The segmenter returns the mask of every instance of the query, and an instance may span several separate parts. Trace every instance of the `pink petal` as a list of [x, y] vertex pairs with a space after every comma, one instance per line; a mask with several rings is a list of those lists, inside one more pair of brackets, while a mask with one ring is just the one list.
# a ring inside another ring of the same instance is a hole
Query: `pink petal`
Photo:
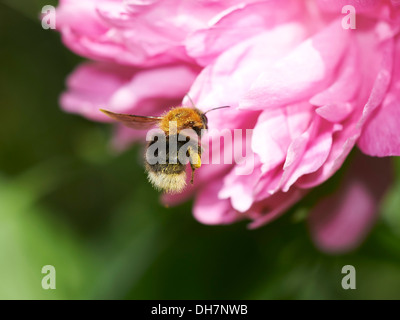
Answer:
[[[114, 93], [109, 103], [112, 110], [116, 112], [126, 112], [133, 109], [141, 109], [140, 104], [149, 99], [163, 98], [160, 102], [166, 104], [163, 109], [167, 109], [176, 105], [167, 105], [168, 100], [172, 100], [177, 102], [182, 99], [189, 89], [198, 74], [198, 69], [189, 65], [181, 64], [176, 65], [171, 65], [163, 67], [145, 69], [135, 74], [130, 83], [122, 87]], [[150, 109], [149, 112], [155, 111]], [[146, 115], [152, 115], [149, 113]]]
[[358, 126], [360, 128], [364, 125], [365, 121], [369, 118], [372, 113], [383, 101], [389, 87], [392, 76], [392, 72], [394, 57], [394, 43], [393, 39], [389, 39], [380, 45], [380, 68], [374, 81], [372, 89], [367, 102], [364, 108], [362, 117]]
[[[273, 63], [283, 55], [287, 53], [303, 39], [304, 35], [304, 29], [300, 25], [292, 24], [288, 24], [276, 28], [240, 42], [238, 44], [221, 54], [214, 63], [208, 66], [202, 71], [194, 84], [190, 93], [192, 97], [195, 97], [199, 104], [206, 106], [223, 105], [227, 104], [233, 106], [237, 106], [237, 102], [250, 87], [254, 79], [259, 75], [261, 70]], [[223, 82], [224, 86], [219, 85]]]
[[285, 1], [279, 0], [250, 3], [231, 7], [226, 11], [217, 16], [218, 20], [210, 22], [207, 28], [197, 30], [188, 36], [186, 40], [186, 48], [189, 55], [195, 58], [199, 64], [206, 66], [213, 62], [218, 56], [229, 48], [241, 41], [247, 39], [267, 30], [294, 19], [300, 15], [303, 5], [300, 1], [292, 0]]
[[199, 192], [195, 200], [193, 213], [196, 219], [200, 222], [204, 224], [229, 224], [242, 218], [244, 218], [232, 208], [229, 199], [219, 199], [218, 194], [222, 186], [222, 180], [217, 180], [212, 182], [211, 182]]
[[246, 212], [252, 205], [254, 200], [254, 196], [253, 192], [254, 186], [260, 178], [261, 174], [261, 166], [260, 162], [256, 160], [256, 163], [247, 162], [247, 165], [253, 166], [251, 173], [246, 175], [238, 175], [236, 169], [241, 169], [241, 165], [236, 165], [236, 167], [229, 172], [224, 178], [224, 183], [218, 195], [219, 199], [230, 199], [232, 207], [236, 210], [240, 212]]
[[263, 165], [263, 172], [267, 172], [283, 161], [286, 155], [287, 149], [290, 143], [290, 138], [286, 124], [286, 116], [283, 110], [277, 109], [272, 111], [266, 110], [260, 115], [257, 123], [254, 129], [252, 143], [252, 149], [254, 153], [258, 154]]
[[[366, 123], [363, 133], [358, 142], [358, 145], [362, 151], [366, 154], [373, 156], [385, 157], [386, 156], [400, 156], [400, 98], [391, 92], [386, 97], [383, 103], [376, 112], [373, 113], [370, 121]], [[396, 92], [400, 92], [400, 87], [398, 87]]]
[[257, 183], [254, 187], [254, 197], [255, 203], [266, 199], [280, 191], [279, 188], [283, 173], [282, 167], [281, 165], [270, 170], [262, 175], [259, 179]]
[[325, 87], [333, 75], [351, 39], [351, 34], [342, 28], [339, 20], [335, 20], [331, 25], [325, 28], [319, 33], [312, 38], [305, 41], [288, 55], [284, 57], [265, 69], [261, 74], [254, 82], [250, 90], [240, 103], [240, 108], [256, 110], [281, 106], [309, 98]]
[[[84, 0], [86, 1], [62, 1], [57, 9], [57, 28], [61, 33], [64, 44], [76, 53], [92, 59], [119, 63], [127, 65], [157, 65], [178, 60], [187, 59], [181, 44], [175, 42], [162, 34], [164, 29], [160, 27], [161, 32], [155, 32], [147, 26], [146, 21], [147, 15], [141, 15], [142, 19], [137, 19], [125, 6], [124, 1], [103, 0], [105, 1]], [[171, 54], [169, 50], [173, 48], [175, 52]], [[130, 24], [130, 28], [126, 26]]]
[[332, 146], [329, 154], [325, 162], [320, 169], [313, 173], [300, 177], [296, 183], [297, 186], [301, 188], [312, 188], [322, 183], [332, 176], [341, 166], [348, 155], [354, 146], [358, 137], [355, 133], [357, 120], [359, 116], [354, 115], [343, 123], [343, 128], [341, 131], [337, 131], [333, 137]]
[[75, 52], [89, 58], [104, 61], [110, 61], [126, 65], [154, 66], [182, 61], [190, 62], [194, 61], [187, 54], [184, 46], [184, 42], [188, 34], [200, 28], [205, 28], [211, 19], [233, 5], [236, 1], [187, 1], [175, 0], [155, 1], [151, 0], [141, 1], [88, 0], [78, 1], [61, 1], [57, 11], [57, 29], [61, 32], [64, 43]]
[[340, 103], [328, 104], [323, 106], [316, 109], [316, 113], [323, 118], [333, 123], [338, 123], [342, 121], [348, 117], [353, 110], [354, 104], [348, 103], [350, 102], [342, 103], [338, 102]]
[[[311, 188], [324, 182], [338, 170], [357, 141], [361, 133], [361, 130], [365, 122], [384, 99], [390, 82], [393, 59], [393, 41], [388, 39], [385, 43], [381, 44], [381, 49], [377, 55], [381, 60], [377, 62], [380, 67], [373, 82], [372, 88], [369, 88], [369, 83], [365, 84], [362, 92], [360, 92], [360, 100], [354, 103], [362, 106], [354, 106], [353, 109], [358, 111], [352, 114], [342, 123], [343, 129], [335, 134], [333, 138], [333, 142], [331, 151], [324, 165], [316, 172], [300, 178], [296, 185], [302, 188]], [[364, 106], [364, 93], [367, 89], [369, 93], [368, 98]], [[373, 73], [367, 76], [370, 77], [375, 75]]]
[[362, 12], [369, 11], [373, 10], [377, 8], [381, 1], [379, 0], [317, 0], [318, 4], [319, 5], [321, 9], [329, 11], [337, 12], [341, 13], [342, 8], [347, 5], [350, 5], [354, 7], [356, 11], [357, 12], [361, 13]]
[[68, 90], [62, 94], [60, 101], [61, 105], [65, 111], [81, 114], [90, 119], [98, 121], [108, 121], [108, 117], [99, 111], [100, 108], [106, 108], [109, 104], [109, 102], [114, 93], [127, 84], [134, 75], [136, 70], [132, 68], [125, 68], [114, 65], [102, 63], [86, 63], [81, 65], [68, 77], [67, 82]]
[[[110, 25], [98, 14], [97, 7], [99, 3], [93, 0], [81, 1], [61, 1], [57, 9], [57, 28], [61, 33], [64, 44], [76, 53], [86, 57], [98, 60], [116, 61], [133, 64], [131, 63], [138, 60], [137, 56], [144, 56], [137, 50], [131, 53], [126, 50], [124, 44], [119, 41], [116, 37], [115, 30], [110, 32]], [[118, 6], [115, 2], [113, 6]]]
[[400, 6], [400, 0], [391, 0], [391, 1], [394, 7], [395, 6]]
[[220, 111], [213, 112], [209, 114], [209, 127], [224, 128], [253, 128], [259, 112], [257, 111], [239, 110], [235, 110], [241, 97], [249, 90], [252, 82], [259, 74], [261, 69], [265, 68], [272, 63], [288, 52], [294, 47], [303, 39], [305, 32], [304, 28], [299, 25], [291, 24], [289, 25], [284, 25], [258, 35], [239, 43], [220, 55], [213, 63], [204, 68], [195, 81], [189, 93], [192, 98], [200, 109], [207, 110], [217, 106], [229, 105], [232, 109], [224, 109]]
[[335, 130], [333, 125], [323, 120], [319, 120], [318, 117], [314, 120], [313, 126], [297, 139], [295, 139], [290, 147], [289, 147], [287, 159], [284, 166], [284, 173], [282, 177], [281, 184], [283, 191], [288, 191], [291, 186], [302, 176], [315, 172], [324, 164], [330, 152], [332, 145], [332, 136]]
[[334, 104], [343, 103], [354, 100], [352, 99], [358, 94], [362, 79], [360, 72], [359, 52], [356, 45], [352, 43], [347, 50], [343, 63], [333, 83], [329, 87], [318, 93], [310, 99], [310, 104], [321, 107]]
[[390, 89], [381, 105], [373, 112], [365, 124], [363, 131], [359, 140], [358, 145], [363, 152], [369, 155], [382, 157], [385, 156], [400, 156], [400, 55], [400, 41], [397, 41], [395, 52], [398, 57], [394, 59], [395, 63]]
[[72, 29], [74, 33], [80, 33], [84, 36], [100, 36], [108, 30], [107, 26], [97, 14], [96, 11], [96, 1], [92, 0], [88, 0], [84, 1], [60, 1], [60, 5], [57, 9], [57, 29], [61, 30], [64, 28]]
[[108, 109], [115, 112], [128, 113], [142, 115], [158, 115], [168, 108], [179, 105], [182, 98], [189, 89], [197, 73], [197, 69], [186, 65], [171, 65], [167, 67], [151, 68], [143, 70], [104, 63], [86, 63], [77, 68], [69, 77], [67, 83], [68, 89], [61, 97], [61, 104], [65, 111], [82, 114], [90, 119], [104, 121], [110, 119], [98, 110], [101, 108]]
[[275, 194], [263, 201], [258, 202], [249, 210], [248, 214], [251, 216], [256, 216], [255, 220], [248, 225], [249, 229], [254, 229], [266, 224], [277, 218], [298, 201], [306, 194], [306, 191], [295, 188], [293, 188], [288, 192], [279, 192]]
[[381, 199], [391, 182], [392, 173], [389, 159], [381, 159], [368, 157], [357, 154], [350, 169], [342, 185], [336, 193], [323, 199], [311, 212], [309, 218], [309, 225], [312, 237], [319, 248], [327, 252], [334, 253], [338, 253], [351, 250], [358, 246], [364, 239], [371, 228], [377, 216], [379, 203]]
[[263, 163], [262, 172], [266, 172], [280, 163], [284, 162], [291, 141], [306, 130], [312, 117], [312, 106], [307, 103], [300, 103], [296, 105], [291, 105], [284, 108], [276, 109], [266, 109], [259, 117], [253, 133], [252, 146], [252, 150], [259, 155], [262, 163]]

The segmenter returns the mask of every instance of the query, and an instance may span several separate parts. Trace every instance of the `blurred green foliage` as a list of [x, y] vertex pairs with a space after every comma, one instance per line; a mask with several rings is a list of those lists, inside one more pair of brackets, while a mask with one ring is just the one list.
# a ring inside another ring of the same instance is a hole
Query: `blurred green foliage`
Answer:
[[[109, 150], [109, 142], [112, 132], [110, 126], [93, 122], [62, 112], [58, 104], [58, 97], [63, 90], [66, 77], [82, 59], [73, 54], [61, 44], [59, 33], [42, 29], [37, 16], [44, 4], [56, 5], [56, 1], [9, 0], [0, 2], [1, 75], [0, 85], [1, 124], [0, 129], [0, 299], [400, 299], [400, 162], [396, 159], [398, 181], [385, 200], [381, 218], [364, 244], [356, 251], [346, 255], [330, 256], [316, 250], [309, 237], [305, 220], [308, 204], [312, 204], [315, 194], [278, 220], [258, 230], [248, 231], [245, 222], [227, 226], [203, 226], [191, 216], [191, 203], [168, 209], [158, 203], [159, 194], [148, 185], [140, 160], [141, 147], [137, 146], [124, 153], [116, 155]], [[341, 267], [347, 264], [355, 265], [357, 272], [357, 290], [341, 289]], [[41, 288], [42, 266], [51, 264], [56, 268], [57, 290], [45, 290]]]

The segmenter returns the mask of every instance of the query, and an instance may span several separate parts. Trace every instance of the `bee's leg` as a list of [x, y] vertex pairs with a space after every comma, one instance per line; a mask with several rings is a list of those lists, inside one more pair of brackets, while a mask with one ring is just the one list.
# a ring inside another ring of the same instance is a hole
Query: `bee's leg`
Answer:
[[190, 181], [192, 185], [194, 181], [194, 174], [195, 170], [201, 167], [201, 155], [200, 146], [195, 146], [193, 147], [189, 146], [188, 149], [190, 164], [192, 171], [191, 181]]
[[194, 170], [193, 166], [191, 166], [192, 170], [191, 178], [190, 182], [193, 186], [194, 180], [194, 176], [195, 168]]

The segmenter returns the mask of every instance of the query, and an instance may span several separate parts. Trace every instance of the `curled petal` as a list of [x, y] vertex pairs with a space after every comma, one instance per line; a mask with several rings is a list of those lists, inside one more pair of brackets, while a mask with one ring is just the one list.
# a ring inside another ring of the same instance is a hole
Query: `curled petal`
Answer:
[[193, 213], [196, 219], [200, 222], [206, 224], [229, 224], [233, 222], [243, 218], [243, 217], [233, 209], [228, 199], [220, 199], [218, 196], [218, 192], [222, 186], [222, 180], [217, 180], [212, 182], [200, 191], [195, 200], [194, 209]]
[[259, 155], [262, 163], [263, 163], [262, 172], [266, 172], [272, 169], [279, 164], [284, 162], [290, 145], [292, 140], [305, 132], [308, 127], [313, 116], [312, 107], [307, 103], [298, 103], [300, 104], [290, 105], [284, 108], [274, 109], [267, 109], [262, 112], [258, 119], [254, 129], [252, 143], [252, 150]]
[[279, 192], [264, 200], [254, 204], [252, 208], [248, 211], [248, 215], [254, 219], [254, 221], [250, 223], [248, 227], [251, 229], [255, 229], [272, 221], [277, 218], [292, 206], [304, 196], [308, 191], [292, 188], [289, 192]]
[[303, 134], [299, 138], [295, 139], [289, 148], [287, 158], [283, 169], [284, 171], [281, 182], [282, 191], [288, 191], [291, 186], [302, 176], [315, 172], [324, 164], [330, 152], [332, 145], [332, 136], [336, 130], [335, 126], [317, 117], [312, 126]]
[[397, 56], [394, 60], [395, 64], [393, 72], [391, 84], [389, 90], [382, 103], [371, 115], [364, 126], [362, 134], [358, 142], [358, 145], [363, 152], [369, 155], [376, 156], [400, 156], [400, 40], [397, 40], [397, 45], [394, 51]]

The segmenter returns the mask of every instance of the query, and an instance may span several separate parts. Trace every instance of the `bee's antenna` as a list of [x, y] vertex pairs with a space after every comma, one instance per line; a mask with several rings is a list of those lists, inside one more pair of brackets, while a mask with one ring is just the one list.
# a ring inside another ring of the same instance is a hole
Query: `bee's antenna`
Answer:
[[217, 107], [209, 110], [203, 113], [205, 114], [211, 111], [220, 109], [224, 108], [228, 108], [231, 106], [220, 106], [222, 107]]
[[187, 96], [192, 105], [193, 108], [197, 108], [196, 107], [193, 101], [189, 95], [188, 93], [184, 96]]

